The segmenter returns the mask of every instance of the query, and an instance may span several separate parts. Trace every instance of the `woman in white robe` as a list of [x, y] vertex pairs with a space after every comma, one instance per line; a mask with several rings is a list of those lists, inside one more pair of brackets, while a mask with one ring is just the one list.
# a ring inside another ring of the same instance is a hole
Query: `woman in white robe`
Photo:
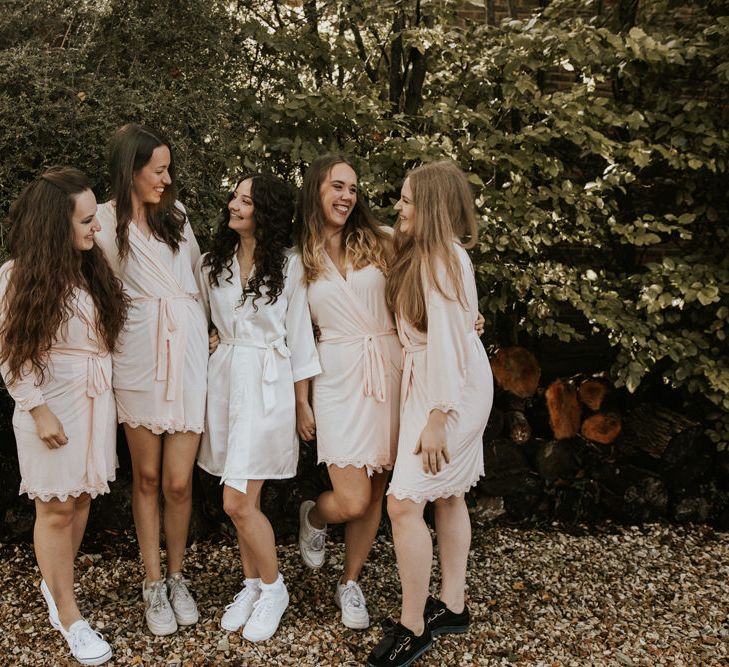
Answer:
[[209, 359], [206, 426], [197, 465], [222, 479], [224, 507], [236, 527], [245, 579], [244, 586], [227, 608], [220, 625], [231, 632], [244, 625], [243, 636], [254, 642], [272, 637], [288, 602], [288, 594], [278, 567], [272, 526], [259, 507], [264, 480], [294, 477], [298, 459], [298, 433], [307, 438], [313, 434], [313, 417], [308, 401], [308, 380], [320, 372], [300, 256], [285, 249], [289, 238], [293, 213], [293, 194], [286, 184], [270, 174], [255, 174], [239, 180], [210, 251], [198, 264], [198, 281], [212, 324], [219, 334], [219, 344]]
[[[484, 349], [474, 329], [479, 314], [474, 272], [464, 246], [473, 247], [477, 234], [471, 189], [463, 172], [452, 161], [429, 163], [409, 173], [395, 208], [399, 215], [395, 239], [395, 255], [387, 285], [388, 302], [397, 316], [398, 330], [405, 354], [401, 392], [401, 416], [397, 458], [388, 493], [388, 507], [402, 590], [402, 610], [399, 623], [390, 622], [381, 641], [370, 653], [367, 664], [372, 667], [402, 667], [415, 661], [431, 644], [433, 635], [467, 632], [470, 620], [464, 597], [468, 554], [470, 545], [470, 521], [464, 495], [483, 473], [482, 437], [492, 405], [493, 384], [490, 366]], [[428, 596], [433, 554], [432, 540], [422, 513], [428, 500], [434, 502], [441, 575], [440, 598]]]
[[34, 549], [42, 578], [40, 588], [47, 605], [50, 624], [64, 636], [74, 657], [82, 664], [100, 665], [112, 656], [111, 646], [81, 617], [74, 591], [74, 561], [84, 534], [92, 497], [108, 492], [116, 471], [116, 412], [112, 387], [112, 352], [124, 324], [128, 302], [118, 281], [93, 240], [99, 229], [96, 200], [86, 177], [76, 169], [54, 166], [28, 186], [10, 208], [10, 260], [0, 268], [0, 361], [4, 383], [15, 402], [13, 420], [21, 477], [20, 490], [35, 502]]

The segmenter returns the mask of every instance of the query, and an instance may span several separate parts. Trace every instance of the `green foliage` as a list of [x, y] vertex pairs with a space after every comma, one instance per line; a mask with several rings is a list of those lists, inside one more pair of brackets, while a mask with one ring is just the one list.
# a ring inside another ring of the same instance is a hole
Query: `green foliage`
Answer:
[[494, 25], [458, 16], [463, 3], [402, 1], [335, 3], [307, 0], [299, 5], [268, 0], [157, 2], [60, 0], [9, 1], [0, 26], [0, 208], [4, 210], [17, 192], [43, 165], [61, 161], [80, 165], [105, 190], [104, 148], [112, 130], [123, 122], [140, 121], [163, 128], [174, 142], [185, 201], [203, 238], [218, 215], [225, 180], [243, 168], [268, 168], [297, 182], [309, 161], [325, 150], [344, 150], [359, 159], [363, 188], [387, 221], [406, 169], [422, 161], [451, 157], [470, 172], [483, 224], [474, 256], [484, 310], [503, 344], [510, 341], [504, 330], [526, 339], [553, 336], [567, 342], [600, 335], [610, 340], [613, 378], [631, 392], [653, 392], [663, 384], [680, 389], [697, 414], [706, 418], [712, 438], [723, 447], [729, 439], [729, 278], [727, 85], [729, 81], [729, 17], [716, 0], [692, 3], [691, 15], [681, 14], [671, 2], [640, 3], [631, 26], [616, 14], [599, 15], [597, 2], [556, 0], [539, 14]]

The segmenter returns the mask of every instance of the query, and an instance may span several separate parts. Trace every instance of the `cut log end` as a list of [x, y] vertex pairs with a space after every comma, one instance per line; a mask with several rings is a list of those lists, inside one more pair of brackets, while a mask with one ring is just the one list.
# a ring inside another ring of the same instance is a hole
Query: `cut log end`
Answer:
[[605, 399], [611, 391], [611, 387], [608, 381], [600, 378], [590, 378], [580, 383], [578, 391], [578, 396], [582, 404], [596, 413], [601, 407]]
[[530, 351], [522, 347], [514, 346], [499, 349], [491, 360], [491, 366], [495, 381], [503, 389], [521, 398], [527, 398], [535, 394], [540, 378], [541, 370], [536, 358]]
[[558, 379], [551, 383], [545, 393], [545, 398], [549, 415], [550, 424], [555, 438], [559, 440], [575, 437], [578, 433], [580, 428], [581, 408], [577, 396], [577, 390], [574, 384], [567, 380]]
[[588, 417], [583, 423], [581, 429], [581, 435], [588, 440], [601, 444], [609, 444], [615, 441], [622, 429], [621, 419], [616, 415], [612, 414], [598, 414]]

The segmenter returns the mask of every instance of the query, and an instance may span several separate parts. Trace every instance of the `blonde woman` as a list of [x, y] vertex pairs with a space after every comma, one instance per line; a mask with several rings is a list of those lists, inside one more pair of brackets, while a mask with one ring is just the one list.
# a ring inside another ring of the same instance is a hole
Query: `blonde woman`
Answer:
[[[398, 453], [387, 499], [402, 590], [401, 621], [386, 625], [385, 636], [370, 654], [367, 664], [373, 667], [404, 667], [428, 650], [434, 635], [468, 630], [469, 616], [464, 597], [471, 528], [464, 495], [483, 473], [482, 437], [493, 400], [493, 383], [488, 359], [474, 329], [479, 314], [473, 267], [465, 249], [477, 241], [472, 195], [464, 173], [451, 162], [437, 162], [413, 170], [405, 180], [395, 209], [399, 215], [395, 238], [395, 253], [387, 281], [387, 300], [397, 316], [398, 332], [405, 351]], [[435, 502], [435, 519], [441, 569], [441, 591], [438, 599], [428, 597], [433, 552], [431, 537], [422, 515], [427, 501]]]
[[385, 300], [385, 279], [391, 242], [389, 229], [378, 226], [359, 191], [357, 173], [352, 163], [340, 155], [326, 155], [314, 161], [304, 176], [297, 219], [297, 232], [312, 319], [320, 331], [318, 349], [322, 372], [313, 381], [313, 405], [315, 425], [305, 436], [317, 440], [318, 460], [327, 464], [333, 490], [301, 504], [299, 544], [303, 559], [309, 567], [318, 568], [324, 563], [326, 524], [346, 523], [344, 569], [335, 592], [335, 602], [341, 609], [342, 623], [357, 630], [369, 626], [369, 615], [358, 579], [379, 527], [387, 475], [394, 462], [398, 428], [401, 347], [390, 308]]

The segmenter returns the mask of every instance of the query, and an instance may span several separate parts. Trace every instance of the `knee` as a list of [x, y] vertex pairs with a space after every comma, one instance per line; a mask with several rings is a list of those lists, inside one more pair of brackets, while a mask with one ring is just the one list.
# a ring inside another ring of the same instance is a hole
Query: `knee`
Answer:
[[73, 522], [75, 511], [75, 503], [48, 503], [42, 514], [37, 517], [49, 528], [57, 530], [65, 529], [71, 526]]
[[394, 524], [407, 519], [412, 512], [411, 504], [406, 501], [399, 500], [391, 495], [387, 497], [387, 510], [390, 521]]
[[143, 495], [148, 496], [158, 496], [160, 488], [160, 475], [159, 471], [147, 470], [139, 470], [135, 472], [133, 482], [137, 491]]
[[168, 479], [163, 481], [163, 492], [165, 501], [177, 504], [185, 503], [191, 500], [192, 496], [192, 478], [186, 479]]
[[339, 498], [339, 508], [347, 521], [362, 517], [366, 512], [369, 506], [371, 498], [369, 493], [360, 493], [358, 494], [352, 494], [344, 495]]
[[249, 520], [256, 510], [256, 508], [250, 503], [243, 502], [238, 498], [231, 498], [224, 495], [224, 500], [223, 507], [226, 514], [233, 522], [236, 525], [244, 524]]

